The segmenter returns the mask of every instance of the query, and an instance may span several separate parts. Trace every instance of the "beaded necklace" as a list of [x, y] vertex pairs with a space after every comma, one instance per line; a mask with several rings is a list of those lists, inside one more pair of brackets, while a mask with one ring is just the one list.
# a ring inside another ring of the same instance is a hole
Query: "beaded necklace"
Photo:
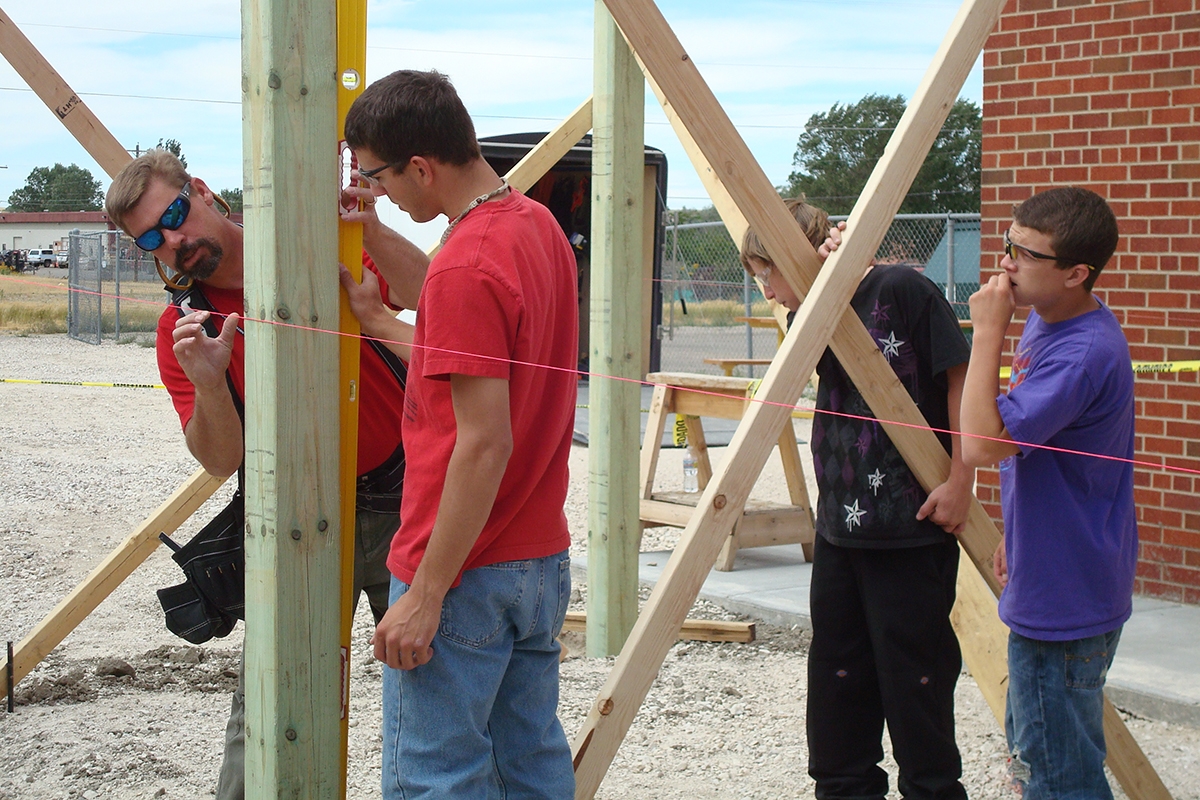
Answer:
[[457, 216], [451, 221], [441, 236], [440, 246], [444, 245], [456, 226], [471, 210], [496, 197], [510, 188], [506, 179], [502, 179], [501, 185], [493, 191], [483, 194], [471, 201], [469, 205]]

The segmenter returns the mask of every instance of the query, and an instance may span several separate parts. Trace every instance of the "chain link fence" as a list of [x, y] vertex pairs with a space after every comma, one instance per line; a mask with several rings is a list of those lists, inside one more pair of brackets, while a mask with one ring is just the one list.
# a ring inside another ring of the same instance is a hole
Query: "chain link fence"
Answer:
[[[674, 212], [668, 212], [662, 272], [662, 370], [707, 374], [734, 374], [753, 377], [765, 375], [765, 366], [735, 362], [772, 358], [781, 338], [764, 297], [741, 265], [737, 248], [722, 222], [678, 223]], [[960, 320], [969, 320], [968, 297], [979, 288], [980, 222], [979, 214], [908, 214], [895, 217], [876, 254], [877, 264], [902, 264], [920, 270], [944, 292]], [[846, 217], [831, 217], [836, 222]]]
[[72, 232], [69, 236], [69, 267], [68, 335], [77, 340], [98, 344], [105, 338], [138, 342], [147, 346], [152, 345], [158, 320], [167, 298], [152, 257], [138, 248], [129, 237], [118, 231]]

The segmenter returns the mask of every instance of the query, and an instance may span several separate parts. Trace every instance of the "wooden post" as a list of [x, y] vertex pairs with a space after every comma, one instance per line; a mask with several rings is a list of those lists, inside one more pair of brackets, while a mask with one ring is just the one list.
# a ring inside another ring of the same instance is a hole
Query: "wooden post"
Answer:
[[[642, 274], [644, 81], [640, 69], [602, 1], [595, 6], [595, 78], [593, 121], [590, 369], [596, 373], [635, 380], [642, 378], [642, 285], [629, 277]], [[587, 652], [592, 656], [607, 656], [620, 651], [638, 614], [637, 572], [641, 530], [638, 507], [640, 385], [607, 378], [591, 381], [589, 393], [589, 531]]]
[[246, 323], [246, 413], [247, 523], [246, 548], [246, 772], [248, 797], [337, 798], [341, 787], [339, 614], [340, 548], [338, 397], [338, 318], [335, 5], [327, 0], [243, 0], [243, 80], [246, 310], [249, 317], [283, 324]]

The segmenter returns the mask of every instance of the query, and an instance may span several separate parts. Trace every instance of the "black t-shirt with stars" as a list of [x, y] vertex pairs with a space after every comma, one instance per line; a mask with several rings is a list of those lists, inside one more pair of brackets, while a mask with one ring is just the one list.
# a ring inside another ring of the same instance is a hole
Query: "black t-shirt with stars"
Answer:
[[[927, 496], [834, 355], [827, 348], [818, 365], [818, 409], [870, 418], [860, 419], [817, 413], [814, 418], [811, 444], [819, 496], [817, 507], [817, 532], [835, 545], [864, 548], [910, 547], [944, 542], [953, 537], [928, 520], [918, 521], [916, 515]], [[950, 305], [930, 280], [906, 266], [875, 266], [863, 279], [850, 303], [932, 428], [949, 428], [946, 370], [968, 361], [970, 351]], [[939, 433], [943, 445], [950, 453], [950, 437]]]

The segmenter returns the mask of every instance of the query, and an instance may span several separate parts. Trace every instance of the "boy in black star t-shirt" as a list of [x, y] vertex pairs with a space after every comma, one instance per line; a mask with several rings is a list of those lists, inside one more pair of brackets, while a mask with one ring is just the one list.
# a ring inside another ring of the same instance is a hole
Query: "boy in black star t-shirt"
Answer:
[[[809, 651], [807, 721], [810, 775], [816, 782], [816, 798], [882, 798], [888, 793], [888, 776], [881, 767], [883, 726], [886, 720], [899, 770], [898, 789], [905, 798], [966, 798], [961, 782], [961, 760], [954, 738], [953, 695], [962, 657], [948, 616], [954, 603], [959, 552], [955, 536], [966, 522], [974, 475], [961, 461], [958, 438], [937, 434], [952, 457], [951, 477], [927, 496], [831, 351], [827, 349], [818, 364], [819, 388], [811, 442], [819, 494], [810, 602], [814, 636]], [[933, 283], [909, 267], [875, 265], [864, 277], [850, 303], [932, 428], [958, 431], [958, 410], [970, 351], [952, 309]], [[743, 266], [763, 282], [766, 295], [795, 312], [801, 302], [774, 267], [756, 235], [748, 229], [742, 247]], [[826, 241], [829, 222], [825, 212], [796, 198], [786, 203], [815, 247], [836, 248], [836, 239]]]

